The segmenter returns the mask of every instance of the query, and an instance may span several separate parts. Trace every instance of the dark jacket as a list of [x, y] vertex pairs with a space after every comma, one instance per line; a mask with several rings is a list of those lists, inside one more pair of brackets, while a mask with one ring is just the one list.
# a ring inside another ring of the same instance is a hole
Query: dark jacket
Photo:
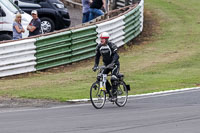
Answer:
[[106, 45], [98, 44], [96, 48], [96, 54], [95, 61], [95, 65], [98, 66], [100, 58], [100, 56], [102, 56], [104, 64], [104, 65], [108, 66], [106, 65], [113, 63], [116, 65], [119, 65], [119, 55], [117, 53], [117, 46], [114, 44], [110, 42], [109, 41]]
[[103, 1], [101, 0], [93, 0], [93, 1], [90, 6], [90, 8], [92, 8], [101, 9], [103, 5]]

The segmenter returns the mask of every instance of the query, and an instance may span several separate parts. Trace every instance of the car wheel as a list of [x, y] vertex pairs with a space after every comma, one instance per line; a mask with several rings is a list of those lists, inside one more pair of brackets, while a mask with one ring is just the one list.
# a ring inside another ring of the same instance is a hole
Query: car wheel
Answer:
[[41, 25], [43, 33], [46, 33], [51, 32], [55, 30], [55, 25], [53, 21], [52, 20], [52, 19], [46, 17], [42, 17], [44, 18], [41, 18]]
[[7, 40], [12, 40], [12, 36], [8, 34], [3, 34], [1, 35], [0, 36], [0, 41]]

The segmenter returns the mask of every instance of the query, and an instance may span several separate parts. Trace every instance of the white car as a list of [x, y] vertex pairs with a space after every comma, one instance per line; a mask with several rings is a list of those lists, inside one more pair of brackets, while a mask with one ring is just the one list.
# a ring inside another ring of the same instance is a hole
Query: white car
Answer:
[[22, 35], [23, 38], [28, 37], [28, 33], [29, 34], [27, 30], [26, 29], [32, 18], [31, 16], [23, 11], [12, 2], [9, 0], [0, 0], [0, 41], [6, 40], [10, 40], [12, 39], [13, 25], [14, 20], [17, 13], [20, 12], [22, 16], [22, 25], [25, 30], [25, 34], [24, 32]]

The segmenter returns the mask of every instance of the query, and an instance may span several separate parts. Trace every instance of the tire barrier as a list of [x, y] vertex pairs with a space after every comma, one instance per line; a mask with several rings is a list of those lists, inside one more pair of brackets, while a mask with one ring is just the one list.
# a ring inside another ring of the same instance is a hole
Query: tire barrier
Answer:
[[137, 36], [142, 32], [143, 28], [143, 20], [144, 0], [141, 0], [139, 4], [135, 5], [128, 6], [127, 10], [120, 14], [107, 20], [108, 21], [104, 20], [97, 23], [92, 23], [88, 25], [74, 29], [61, 30], [60, 32], [54, 32], [50, 34], [45, 34], [41, 36], [37, 36], [34, 38], [29, 38], [22, 40], [7, 42], [0, 44], [0, 77], [2, 77], [24, 73], [42, 70], [83, 60], [95, 56], [95, 49], [97, 44], [100, 40], [98, 38], [101, 32], [107, 31], [110, 35], [110, 41], [114, 43], [119, 47], [127, 43]]

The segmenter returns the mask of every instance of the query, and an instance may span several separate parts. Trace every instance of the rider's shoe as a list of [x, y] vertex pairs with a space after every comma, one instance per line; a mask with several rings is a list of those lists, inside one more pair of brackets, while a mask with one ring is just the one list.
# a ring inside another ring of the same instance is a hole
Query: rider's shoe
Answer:
[[117, 95], [113, 95], [111, 102], [112, 101], [116, 101], [117, 99]]
[[109, 101], [114, 102], [117, 100], [117, 95], [115, 93], [112, 97], [111, 94], [108, 99]]
[[117, 96], [112, 96], [108, 98], [109, 101], [114, 102], [117, 100]]
[[109, 94], [108, 100], [112, 102], [115, 102], [117, 99], [117, 91], [112, 91], [112, 94]]
[[117, 91], [116, 90], [112, 90], [112, 96], [113, 94], [111, 101], [116, 101], [117, 99]]
[[112, 101], [112, 96], [110, 94], [108, 100], [111, 101]]

